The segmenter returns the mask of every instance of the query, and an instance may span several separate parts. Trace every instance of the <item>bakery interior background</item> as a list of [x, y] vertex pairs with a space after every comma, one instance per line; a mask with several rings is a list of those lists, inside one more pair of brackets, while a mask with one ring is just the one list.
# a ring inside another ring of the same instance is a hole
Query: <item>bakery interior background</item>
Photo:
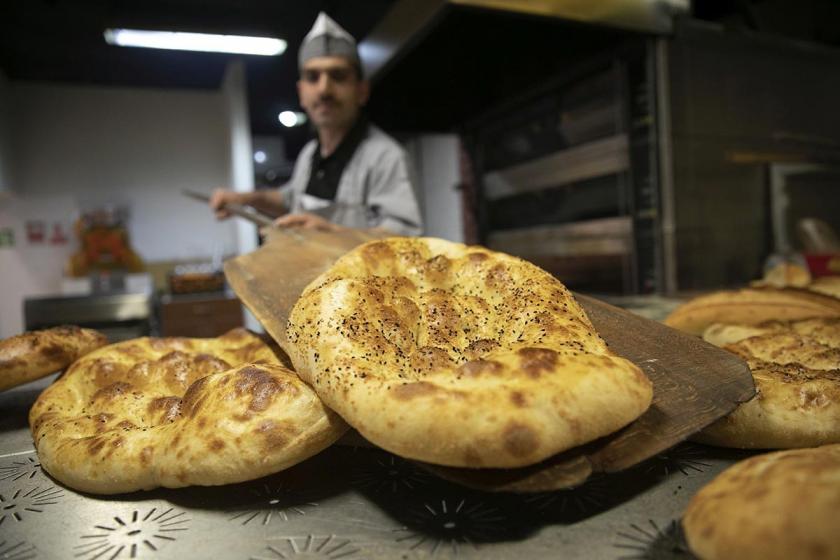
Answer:
[[[70, 276], [80, 216], [93, 215], [122, 227], [143, 263], [141, 272], [120, 277], [120, 290], [147, 293], [140, 331], [158, 334], [213, 335], [199, 310], [191, 322], [175, 319], [196, 300], [172, 298], [178, 271], [213, 271], [224, 258], [256, 247], [255, 227], [238, 221], [215, 222], [206, 208], [180, 195], [183, 188], [207, 192], [218, 186], [275, 187], [288, 178], [293, 160], [311, 133], [305, 124], [286, 128], [277, 117], [282, 111], [300, 112], [295, 91], [297, 46], [321, 9], [327, 11], [361, 42], [374, 85], [370, 117], [402, 141], [415, 161], [428, 235], [479, 243], [529, 258], [580, 291], [616, 294], [670, 294], [737, 285], [758, 277], [769, 256], [804, 252], [800, 220], [811, 217], [838, 231], [840, 175], [840, 4], [829, 0], [794, 2], [775, 0], [629, 2], [631, 12], [615, 17], [570, 12], [566, 2], [553, 2], [555, 14], [533, 13], [526, 2], [386, 0], [304, 2], [257, 0], [252, 2], [12, 0], [0, 5], [0, 338], [18, 334], [33, 322], [25, 315], [26, 300], [71, 298], [116, 290], [113, 285], [97, 288], [95, 278]], [[278, 58], [122, 48], [105, 44], [103, 30], [118, 27], [275, 36], [287, 41], [288, 49]], [[245, 320], [229, 293], [211, 300], [213, 310], [234, 308], [232, 322]]]

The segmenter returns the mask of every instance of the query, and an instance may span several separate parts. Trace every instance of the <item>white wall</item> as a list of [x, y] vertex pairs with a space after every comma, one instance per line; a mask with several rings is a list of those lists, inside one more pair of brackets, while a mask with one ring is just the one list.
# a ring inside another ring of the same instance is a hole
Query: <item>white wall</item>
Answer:
[[425, 223], [425, 235], [460, 242], [464, 240], [462, 204], [461, 193], [457, 188], [460, 182], [459, 153], [459, 140], [456, 134], [428, 134], [414, 137], [404, 145], [411, 156], [417, 172]]
[[129, 231], [133, 247], [147, 261], [211, 257], [214, 253], [233, 254], [236, 250], [236, 226], [234, 222], [217, 223], [205, 206], [179, 194], [184, 187], [209, 193], [214, 187], [228, 185], [231, 179], [230, 123], [225, 95], [219, 91], [106, 88], [8, 81], [7, 98], [11, 113], [12, 143], [10, 153], [15, 165], [11, 193], [0, 197], [0, 229], [11, 226], [15, 232], [15, 247], [0, 247], [0, 337], [20, 333], [23, 327], [21, 308], [23, 297], [59, 292], [62, 267], [67, 256], [76, 248], [75, 239], [68, 245], [28, 244], [25, 237], [25, 221], [38, 220], [70, 228], [80, 211], [107, 204], [127, 205], [131, 212]]
[[152, 261], [208, 256], [216, 250], [232, 253], [235, 249], [235, 236], [232, 224], [216, 224], [205, 207], [182, 196], [180, 190], [186, 188], [210, 192], [213, 187], [227, 184], [230, 178], [230, 160], [224, 98], [219, 92], [145, 89], [121, 89], [14, 83], [12, 89], [15, 136], [13, 148], [16, 176], [14, 190], [22, 196], [71, 194], [81, 209], [104, 204], [127, 204], [131, 210], [130, 232], [134, 246], [144, 259]]
[[[234, 61], [228, 65], [223, 79], [222, 90], [225, 102], [226, 116], [229, 130], [228, 143], [230, 165], [228, 186], [239, 192], [254, 191], [254, 164], [247, 94], [247, 87], [244, 63], [240, 61]], [[243, 254], [255, 251], [258, 245], [257, 229], [255, 225], [240, 219], [231, 220], [236, 228], [237, 253]], [[261, 324], [243, 303], [244, 322], [247, 328], [256, 331], [261, 331]]]
[[[224, 75], [222, 86], [228, 129], [228, 145], [230, 165], [228, 183], [229, 187], [239, 192], [254, 191], [254, 165], [249, 114], [247, 99], [245, 68], [241, 61], [236, 61], [229, 64]], [[243, 220], [232, 220], [237, 228], [237, 253], [246, 253], [257, 249], [257, 238], [255, 226]]]
[[60, 245], [47, 242], [30, 245], [26, 240], [25, 222], [28, 215], [48, 224], [68, 224], [67, 215], [75, 212], [75, 202], [71, 196], [63, 194], [23, 198], [12, 192], [0, 198], [0, 230], [11, 228], [14, 233], [15, 247], [0, 247], [0, 339], [24, 332], [23, 305], [25, 297], [52, 294], [59, 290], [63, 268], [75, 247], [69, 244]]

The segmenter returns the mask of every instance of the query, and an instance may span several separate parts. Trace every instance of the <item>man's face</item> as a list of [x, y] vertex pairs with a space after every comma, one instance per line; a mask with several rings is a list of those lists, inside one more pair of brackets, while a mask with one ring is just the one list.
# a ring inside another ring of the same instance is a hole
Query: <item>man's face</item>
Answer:
[[300, 103], [316, 128], [347, 128], [353, 125], [361, 107], [367, 102], [369, 92], [368, 81], [358, 79], [354, 65], [345, 57], [327, 56], [313, 58], [307, 61], [301, 70], [301, 76], [297, 84]]

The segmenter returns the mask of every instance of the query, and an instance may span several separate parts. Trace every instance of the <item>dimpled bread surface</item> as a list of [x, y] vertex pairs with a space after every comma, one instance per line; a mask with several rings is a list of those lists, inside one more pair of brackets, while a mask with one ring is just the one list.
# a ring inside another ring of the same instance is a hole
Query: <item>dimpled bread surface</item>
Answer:
[[285, 357], [279, 349], [244, 329], [237, 329], [215, 339], [141, 338], [106, 346], [76, 361], [64, 375], [41, 394], [30, 411], [30, 425], [41, 464], [51, 475], [71, 488], [91, 493], [110, 494], [164, 487], [172, 488], [193, 485], [220, 485], [258, 478], [288, 468], [332, 444], [346, 429], [346, 424], [334, 413], [283, 363]]
[[609, 350], [569, 291], [554, 277], [530, 263], [505, 254], [433, 238], [394, 238], [366, 243], [345, 255], [329, 270], [310, 283], [291, 312], [288, 327], [289, 353], [298, 374], [309, 383], [326, 403], [370, 441], [401, 456], [435, 464], [473, 468], [525, 466], [615, 431], [642, 415], [652, 401], [652, 385], [639, 368]]
[[740, 405], [733, 413], [709, 426], [692, 438], [700, 442], [729, 447], [761, 449], [807, 447], [840, 442], [840, 318], [815, 318], [796, 321], [771, 321], [752, 326], [717, 324], [710, 326], [704, 334], [704, 338], [739, 356], [748, 363], [756, 384], [756, 397]]

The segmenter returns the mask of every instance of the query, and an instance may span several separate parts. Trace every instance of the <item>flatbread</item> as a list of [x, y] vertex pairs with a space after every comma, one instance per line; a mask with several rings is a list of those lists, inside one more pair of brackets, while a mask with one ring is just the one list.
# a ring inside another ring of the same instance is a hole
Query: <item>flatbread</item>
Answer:
[[[795, 364], [818, 370], [831, 370], [840, 368], [840, 346], [832, 346], [821, 342], [813, 336], [802, 334], [792, 329], [788, 331], [773, 332], [758, 336], [746, 338], [726, 348], [750, 359], [761, 362], [767, 362], [783, 366]], [[840, 330], [840, 320], [834, 320], [833, 324], [835, 331]]]
[[692, 498], [681, 521], [691, 551], [704, 560], [735, 559], [790, 560], [824, 560], [840, 558], [837, 514], [840, 509], [840, 445], [828, 445], [818, 448], [778, 452], [757, 456], [740, 462], [725, 471], [704, 487]]
[[836, 348], [840, 348], [840, 318], [828, 319], [821, 319], [808, 319], [790, 322], [778, 321], [768, 321], [755, 325], [746, 325], [719, 323], [712, 324], [702, 333], [705, 341], [720, 347], [736, 343], [750, 337], [774, 333], [793, 332], [819, 343]]
[[82, 356], [108, 343], [104, 335], [92, 329], [86, 329], [75, 326], [60, 326], [47, 329], [29, 332], [6, 339], [0, 340], [0, 391], [47, 376], [63, 369]]
[[770, 320], [789, 321], [809, 318], [832, 317], [840, 317], [840, 299], [810, 290], [790, 288], [779, 289], [773, 288], [748, 288], [746, 289], [721, 291], [698, 297], [677, 308], [663, 321], [667, 326], [693, 334], [701, 335], [707, 327], [715, 323], [754, 325]]
[[808, 269], [804, 266], [793, 263], [783, 262], [775, 266], [766, 272], [761, 280], [751, 282], [751, 286], [759, 287], [768, 286], [779, 288], [790, 287], [805, 288], [812, 282], [812, 277]]
[[786, 329], [787, 323], [778, 321], [769, 321], [756, 325], [750, 325], [719, 323], [714, 323], [709, 326], [703, 331], [702, 336], [703, 340], [718, 347], [723, 347], [729, 344], [733, 344], [750, 337], [783, 331]]
[[824, 276], [814, 279], [807, 287], [809, 290], [840, 299], [840, 276]]
[[642, 414], [652, 401], [652, 384], [634, 364], [610, 352], [568, 290], [551, 275], [526, 261], [482, 248], [430, 238], [393, 238], [367, 243], [351, 251], [307, 287], [290, 314], [287, 333], [292, 360], [299, 375], [317, 390], [320, 397], [368, 440], [398, 455], [435, 464], [465, 467], [516, 467], [535, 463], [554, 454], [618, 430]]
[[730, 415], [718, 421], [693, 437], [697, 441], [720, 446], [757, 449], [804, 447], [840, 442], [840, 319], [811, 319], [786, 323], [776, 321], [755, 326], [735, 325], [712, 325], [703, 336], [708, 341], [715, 342], [747, 361], [755, 380], [757, 397], [741, 405]]
[[41, 464], [54, 478], [75, 489], [102, 495], [150, 489], [160, 486], [173, 488], [191, 485], [218, 485], [258, 478], [281, 470], [308, 458], [331, 444], [347, 429], [343, 421], [324, 406], [312, 390], [282, 364], [283, 353], [246, 330], [239, 328], [215, 339], [141, 338], [104, 347], [75, 362], [64, 375], [41, 394], [29, 413], [30, 426]]

